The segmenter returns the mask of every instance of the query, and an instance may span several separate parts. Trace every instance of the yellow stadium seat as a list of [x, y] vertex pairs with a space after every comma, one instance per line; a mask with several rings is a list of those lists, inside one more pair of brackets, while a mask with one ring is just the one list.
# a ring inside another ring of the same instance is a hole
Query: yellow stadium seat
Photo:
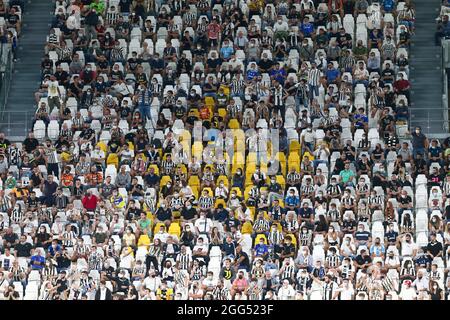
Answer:
[[98, 145], [102, 151], [106, 153], [108, 149], [108, 147], [104, 141], [101, 141], [97, 143], [97, 147]]
[[219, 108], [218, 111], [219, 116], [223, 118], [225, 118], [227, 116], [227, 112], [225, 108]]
[[245, 163], [244, 155], [242, 153], [238, 152], [236, 152], [233, 156], [233, 165], [244, 165]]
[[154, 229], [154, 234], [158, 233], [160, 229], [161, 226], [165, 227], [164, 228], [165, 231], [166, 229], [166, 228], [165, 224], [160, 222], [161, 223], [157, 223], [154, 228], [153, 231]]
[[290, 155], [291, 154], [295, 152], [299, 154], [301, 149], [301, 146], [299, 142], [300, 141], [294, 140], [290, 142], [289, 151]]
[[214, 204], [214, 208], [218, 208], [219, 205], [222, 204], [224, 209], [225, 208], [227, 207], [226, 203], [224, 199], [219, 198], [217, 199], [216, 199]]
[[191, 108], [189, 112], [189, 116], [193, 116], [199, 118], [199, 112], [197, 108]]
[[147, 234], [143, 234], [139, 237], [137, 245], [139, 247], [144, 246], [148, 248], [150, 246], [151, 242], [149, 236]]
[[296, 247], [297, 247], [297, 242], [296, 238], [294, 234], [290, 233], [291, 234], [287, 234], [287, 236], [290, 236], [292, 240], [292, 244]]
[[172, 181], [172, 178], [170, 176], [166, 175], [165, 175], [161, 177], [160, 184], [162, 186], [166, 185], [168, 181]]
[[283, 190], [285, 189], [285, 185], [286, 185], [285, 179], [283, 175], [277, 175], [276, 178], [276, 182], [280, 184], [282, 186]]
[[230, 87], [228, 85], [222, 84], [221, 84], [219, 88], [220, 89], [222, 89], [225, 95], [228, 96], [230, 95]]
[[308, 159], [312, 161], [314, 160], [314, 155], [310, 153], [307, 151], [305, 152], [304, 153], [302, 157], [302, 161], [304, 161], [305, 157], [306, 157], [310, 158]]
[[150, 212], [145, 203], [144, 201], [144, 205], [145, 209], [144, 211], [146, 211], [146, 217], [152, 221], [153, 224], [154, 217], [152, 213], [153, 212]]
[[285, 154], [281, 152], [277, 152], [276, 156], [275, 154], [275, 159], [279, 161], [281, 167], [281, 171], [284, 176], [286, 175], [286, 158]]
[[300, 158], [298, 154], [296, 153], [290, 153], [288, 159], [288, 169], [291, 170], [291, 168], [295, 168], [298, 171], [300, 171]]
[[147, 169], [147, 172], [149, 172], [149, 169], [151, 168], [155, 169], [154, 170], [155, 175], [159, 175], [159, 167], [155, 164], [150, 164]]
[[198, 176], [194, 175], [193, 175], [189, 178], [188, 183], [188, 184], [191, 188], [194, 187], [199, 187], [200, 185], [200, 180]]
[[192, 146], [192, 156], [195, 156], [197, 159], [201, 159], [202, 157], [203, 147], [202, 142], [198, 141], [196, 141]]
[[176, 235], [179, 238], [181, 234], [181, 229], [180, 224], [176, 222], [172, 222], [169, 227], [168, 233], [172, 235]]
[[231, 129], [240, 129], [240, 125], [237, 119], [231, 119], [229, 122], [228, 127]]
[[228, 189], [229, 185], [228, 177], [224, 175], [220, 175], [217, 179], [216, 184], [220, 184], [218, 183], [223, 182], [225, 187], [227, 187]]
[[246, 186], [244, 192], [244, 199], [247, 201], [250, 196], [250, 192], [252, 189], [254, 185], [251, 182], [250, 185]]
[[245, 169], [246, 169], [246, 177], [247, 179], [251, 179], [251, 176], [255, 173], [256, 169], [256, 164], [252, 163], [253, 164], [248, 164]]
[[234, 187], [231, 189], [231, 193], [232, 191], [236, 191], [236, 193], [238, 197], [242, 197], [242, 192], [240, 188], [238, 187]]
[[251, 222], [247, 221], [242, 225], [242, 229], [241, 233], [244, 234], [252, 234], [253, 230], [253, 228]]
[[258, 244], [259, 244], [260, 240], [263, 239], [265, 244], [267, 244], [267, 239], [265, 235], [263, 234], [258, 234], [257, 236], [256, 234], [255, 241], [255, 245]]
[[208, 106], [213, 106], [215, 105], [215, 101], [213, 97], [211, 97], [207, 96], [206, 98], [205, 96], [205, 105]]
[[197, 201], [199, 198], [199, 189], [198, 191], [199, 187], [197, 186], [191, 186], [192, 192], [192, 193]]
[[252, 163], [256, 163], [257, 161], [257, 156], [256, 152], [249, 152], [249, 155], [248, 153], [246, 163], [248, 164]]
[[209, 196], [213, 196], [214, 194], [211, 188], [210, 187], [206, 187], [202, 189], [202, 192], [206, 190], [207, 191], [208, 191]]
[[249, 209], [251, 213], [251, 217], [254, 222], [255, 219], [255, 214], [256, 210], [254, 206], [248, 206], [248, 210]]
[[286, 155], [282, 152], [277, 152], [275, 156], [275, 160], [276, 159], [280, 162], [284, 162], [285, 164], [286, 160]]

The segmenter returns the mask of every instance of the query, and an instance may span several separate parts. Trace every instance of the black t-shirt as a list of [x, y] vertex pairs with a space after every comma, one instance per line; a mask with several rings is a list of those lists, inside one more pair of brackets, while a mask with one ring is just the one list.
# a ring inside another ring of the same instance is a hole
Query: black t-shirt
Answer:
[[170, 220], [172, 216], [171, 211], [172, 210], [168, 208], [164, 209], [160, 207], [157, 211], [156, 214], [157, 219], [160, 221]]
[[3, 238], [7, 243], [12, 244], [18, 239], [18, 238], [17, 234], [13, 233], [9, 234], [5, 234], [3, 237]]
[[268, 59], [265, 62], [262, 58], [259, 63], [259, 67], [264, 71], [264, 70], [268, 70], [272, 67], [273, 63], [273, 61]]
[[[33, 138], [34, 139], [26, 138], [23, 143], [23, 144], [25, 148], [25, 150], [27, 153], [31, 153], [34, 149], [35, 150], [38, 145], [39, 145], [39, 141], [37, 139]], [[0, 141], [0, 148], [2, 144]]]
[[229, 268], [225, 267], [223, 268], [221, 273], [223, 278], [227, 280], [231, 280], [233, 278], [234, 274], [234, 272], [232, 268]]
[[95, 131], [93, 129], [89, 128], [86, 129], [85, 129], [80, 133], [80, 137], [86, 139], [86, 140], [90, 139], [94, 134], [95, 136]]
[[120, 115], [121, 119], [126, 119], [132, 112], [129, 106], [128, 105], [126, 106], [122, 106], [120, 109]]
[[363, 257], [362, 255], [358, 255], [355, 259], [356, 263], [360, 266], [367, 263], [371, 263], [372, 260], [369, 255], [367, 255]]
[[17, 253], [17, 257], [23, 257], [27, 258], [31, 256], [31, 252], [32, 246], [30, 243], [26, 242], [24, 244], [20, 243], [16, 244], [14, 248]]
[[134, 218], [139, 218], [142, 211], [141, 209], [134, 207], [136, 208], [129, 208], [128, 210], [127, 217], [126, 219], [130, 221]]
[[107, 69], [109, 65], [109, 62], [106, 60], [102, 61], [99, 61], [97, 62], [99, 69]]
[[51, 196], [55, 193], [58, 186], [59, 185], [55, 182], [50, 183], [47, 181], [45, 181], [44, 184], [44, 192], [43, 192], [45, 196]]
[[108, 142], [108, 146], [111, 152], [112, 153], [116, 153], [118, 150], [120, 146], [116, 141], [111, 140], [111, 141]]
[[30, 178], [30, 179], [33, 183], [34, 188], [35, 187], [40, 185], [42, 181], [42, 180], [39, 176], [34, 173], [33, 173]]
[[58, 268], [69, 268], [71, 263], [70, 259], [64, 256], [60, 255], [56, 258], [56, 263], [57, 261]]
[[355, 227], [356, 227], [356, 221], [354, 220], [344, 220], [343, 223], [342, 227], [345, 229], [351, 229]]
[[59, 284], [58, 290], [57, 288], [57, 292], [61, 293], [62, 292], [68, 289], [68, 280], [66, 279], [59, 279], [56, 281], [57, 287]]
[[130, 6], [132, 2], [132, 0], [120, 0], [119, 5], [120, 9], [120, 13], [121, 12], [129, 13], [130, 11]]
[[18, 15], [16, 14], [10, 14], [7, 19], [8, 21], [8, 23], [13, 24], [13, 25], [17, 23], [20, 19]]
[[411, 203], [412, 201], [411, 197], [408, 195], [405, 197], [399, 197], [399, 202], [404, 205], [407, 204]]
[[295, 247], [292, 243], [288, 245], [286, 244], [285, 243], [282, 247], [282, 254], [284, 255], [288, 255], [292, 253], [295, 253]]
[[427, 251], [431, 252], [431, 253], [434, 257], [438, 255], [441, 251], [442, 253], [443, 248], [442, 244], [440, 242], [436, 241], [435, 243], [430, 242], [427, 246]]
[[234, 255], [235, 254], [235, 250], [236, 246], [235, 242], [232, 241], [231, 243], [225, 242], [222, 245], [222, 250], [224, 251], [225, 255], [226, 256], [230, 255]]
[[187, 220], [190, 220], [194, 218], [197, 213], [197, 211], [195, 209], [191, 207], [190, 209], [184, 208], [183, 209], [181, 213], [182, 217]]
[[247, 254], [244, 251], [240, 250], [242, 251], [236, 254], [236, 258], [238, 261], [242, 257], [244, 258], [241, 262], [239, 266], [239, 268], [244, 268], [248, 270], [250, 265], [249, 258]]
[[220, 58], [215, 59], [211, 59], [211, 58], [207, 60], [207, 64], [209, 68], [215, 69], [217, 66], [221, 65], [222, 62]]

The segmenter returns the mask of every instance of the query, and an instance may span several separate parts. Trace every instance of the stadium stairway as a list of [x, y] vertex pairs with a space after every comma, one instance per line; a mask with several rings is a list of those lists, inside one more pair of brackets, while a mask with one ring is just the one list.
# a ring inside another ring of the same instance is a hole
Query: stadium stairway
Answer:
[[43, 50], [49, 30], [49, 24], [54, 6], [54, 2], [49, 0], [31, 0], [26, 2], [23, 20], [22, 36], [19, 39], [17, 56], [18, 60], [15, 62], [10, 90], [5, 110], [6, 110], [4, 121], [9, 120], [11, 124], [9, 132], [5, 128], [1, 128], [11, 140], [17, 141], [23, 140], [26, 134], [26, 128], [31, 131], [31, 123], [35, 108], [34, 92], [38, 89], [40, 82], [40, 63], [44, 52]]
[[435, 19], [439, 16], [441, 0], [414, 0], [416, 10], [415, 33], [412, 37], [412, 43], [410, 51], [410, 70], [411, 92], [411, 126], [421, 126], [423, 133], [437, 137], [444, 133], [443, 108], [448, 108], [442, 104], [443, 86], [442, 61], [442, 47], [434, 45], [434, 36], [436, 29], [436, 23]]

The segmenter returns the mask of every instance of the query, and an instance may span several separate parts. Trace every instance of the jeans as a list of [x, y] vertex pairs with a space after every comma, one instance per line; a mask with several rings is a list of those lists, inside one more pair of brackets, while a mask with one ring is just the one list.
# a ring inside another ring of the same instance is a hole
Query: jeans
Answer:
[[421, 148], [413, 148], [413, 158], [415, 159], [418, 153], [419, 154], [423, 154], [421, 155], [426, 156], [425, 148], [423, 147], [419, 147]]
[[319, 96], [319, 86], [314, 86], [309, 84], [308, 87], [309, 85], [309, 91], [311, 101], [316, 95], [316, 97]]
[[49, 175], [51, 174], [57, 177], [59, 177], [59, 167], [58, 163], [48, 163], [47, 166], [47, 174]]
[[151, 119], [151, 116], [150, 105], [144, 104], [139, 104], [138, 109], [141, 114], [143, 120], [144, 118], [145, 122], [147, 119]]

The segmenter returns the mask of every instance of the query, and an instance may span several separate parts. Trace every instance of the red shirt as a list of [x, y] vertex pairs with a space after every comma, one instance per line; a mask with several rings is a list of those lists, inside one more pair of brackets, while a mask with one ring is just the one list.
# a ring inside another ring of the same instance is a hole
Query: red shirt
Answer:
[[82, 199], [82, 203], [84, 207], [87, 211], [94, 211], [96, 208], [98, 200], [96, 196], [94, 195], [90, 195], [92, 196], [86, 196]]
[[211, 39], [218, 39], [220, 30], [220, 26], [216, 23], [213, 23], [208, 25], [206, 31], [207, 29], [208, 38]]
[[398, 80], [394, 83], [394, 87], [397, 91], [401, 91], [406, 90], [409, 86], [409, 82], [410, 81], [402, 79], [404, 80]]

